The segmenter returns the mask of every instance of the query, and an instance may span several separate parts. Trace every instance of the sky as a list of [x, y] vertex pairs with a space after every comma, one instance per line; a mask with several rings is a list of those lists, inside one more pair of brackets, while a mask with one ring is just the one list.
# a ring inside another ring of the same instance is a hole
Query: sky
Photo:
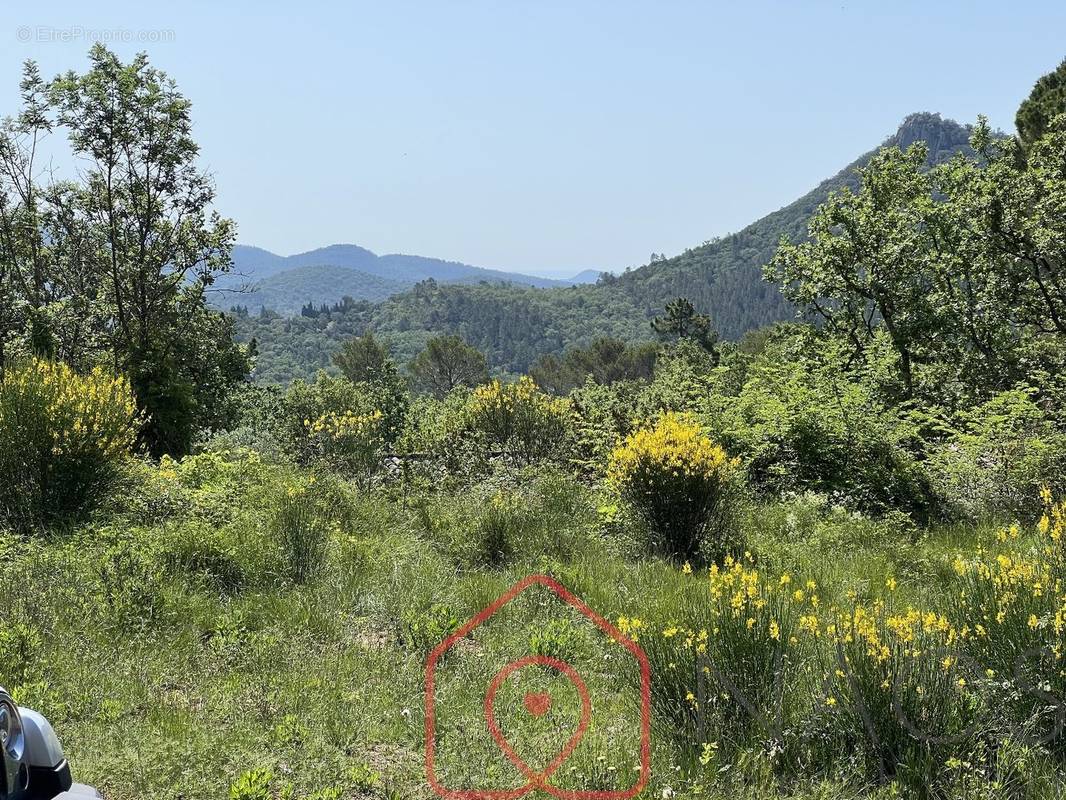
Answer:
[[0, 10], [0, 116], [16, 112], [21, 62], [35, 58], [45, 75], [86, 67], [88, 48], [100, 38], [125, 58], [144, 49], [190, 99], [202, 163], [218, 181], [217, 209], [237, 221], [240, 241], [287, 255], [334, 243], [355, 243], [379, 253], [403, 252], [543, 275], [564, 276], [589, 268], [616, 271], [646, 263], [651, 252], [670, 254], [740, 228], [796, 198], [889, 136], [911, 111], [933, 111], [966, 123], [984, 113], [996, 127], [1012, 131], [1014, 112], [1037, 78], [1066, 58], [1066, 2], [1040, 1], [839, 2], [555, 0], [462, 0], [350, 2], [79, 2], [5, 3]]

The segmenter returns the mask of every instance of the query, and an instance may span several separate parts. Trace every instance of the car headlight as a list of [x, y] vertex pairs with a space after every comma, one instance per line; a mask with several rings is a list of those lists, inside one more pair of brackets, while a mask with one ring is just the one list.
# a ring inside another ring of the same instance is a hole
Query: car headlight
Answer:
[[17, 707], [9, 695], [0, 691], [0, 750], [13, 761], [20, 761], [24, 753], [25, 747], [25, 734], [20, 714]]

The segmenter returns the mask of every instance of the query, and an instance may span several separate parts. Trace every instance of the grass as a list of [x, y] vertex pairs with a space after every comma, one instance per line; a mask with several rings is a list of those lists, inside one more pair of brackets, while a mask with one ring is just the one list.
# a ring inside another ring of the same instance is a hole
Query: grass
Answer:
[[[634, 556], [632, 523], [603, 515], [603, 496], [559, 473], [529, 471], [504, 475], [460, 493], [362, 492], [338, 479], [247, 459], [200, 457], [143, 471], [97, 520], [54, 540], [0, 538], [0, 599], [7, 635], [0, 638], [0, 682], [54, 720], [78, 780], [96, 784], [110, 800], [432, 797], [424, 776], [423, 667], [429, 648], [531, 571], [553, 575], [605, 617], [644, 620], [638, 634], [651, 651], [669, 620], [683, 618], [706, 591], [706, 575], [688, 574], [676, 564]], [[564, 656], [586, 680], [595, 711], [586, 734], [552, 781], [566, 788], [623, 788], [634, 777], [640, 748], [632, 723], [638, 703], [632, 665], [587, 622], [543, 592], [532, 590], [468, 637], [442, 663], [437, 685], [439, 770], [450, 782], [514, 788], [522, 783], [484, 726], [484, 689], [503, 663], [533, 653]], [[816, 688], [790, 684], [785, 755], [754, 726], [730, 725], [745, 712], [727, 697], [718, 697], [705, 742], [678, 736], [664, 705], [656, 704], [651, 782], [643, 797], [760, 797], [830, 798], [922, 796], [902, 773], [880, 784]], [[747, 543], [765, 576], [787, 573], [817, 582], [827, 607], [884, 597], [888, 580], [897, 581], [893, 603], [929, 605], [949, 598], [952, 555], [991, 535], [995, 527], [918, 530], [901, 518], [874, 521], [848, 514], [811, 497], [747, 508], [743, 523]], [[546, 764], [577, 725], [578, 693], [564, 675], [533, 665], [502, 685], [495, 705], [501, 729], [529, 764]], [[1016, 743], [997, 751], [1000, 767], [941, 765], [954, 797], [1062, 797], [1064, 764], [1055, 750]], [[553, 707], [541, 718], [525, 712], [522, 698], [530, 693], [549, 692]], [[293, 492], [314, 499], [292, 511]], [[743, 664], [742, 637], [728, 645]], [[683, 708], [680, 684], [671, 699]], [[812, 670], [828, 669], [811, 654]]]

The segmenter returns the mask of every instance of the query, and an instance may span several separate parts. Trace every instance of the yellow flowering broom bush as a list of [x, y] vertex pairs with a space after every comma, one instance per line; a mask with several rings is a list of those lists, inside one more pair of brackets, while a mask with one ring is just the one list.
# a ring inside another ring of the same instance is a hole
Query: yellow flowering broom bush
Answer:
[[476, 388], [468, 400], [465, 416], [467, 427], [483, 438], [486, 446], [492, 450], [497, 450], [506, 457], [525, 463], [558, 455], [563, 447], [568, 433], [568, 404], [566, 400], [552, 397], [539, 389], [531, 378], [523, 376], [515, 383], [503, 383], [497, 380]]
[[[806, 610], [816, 610], [820, 601], [813, 583], [796, 588], [790, 575], [770, 576], [760, 570], [749, 552], [740, 559], [725, 557], [722, 567], [715, 563], [707, 573], [707, 583], [681, 599], [676, 618], [668, 617], [649, 624], [640, 642], [653, 665], [652, 701], [655, 715], [672, 737], [681, 732], [689, 748], [711, 742], [739, 746], [751, 740], [768, 741], [780, 750], [787, 707], [795, 704], [790, 698], [808, 696], [812, 680], [801, 668], [810, 668], [807, 643], [799, 634], [799, 620]], [[623, 630], [632, 632], [635, 620], [619, 620]], [[683, 571], [692, 573], [687, 562]]]
[[[645, 522], [652, 538], [652, 548], [679, 560], [696, 560], [706, 556], [716, 557], [724, 551], [728, 538], [725, 530], [734, 480], [738, 464], [704, 434], [697, 422], [689, 415], [665, 412], [654, 423], [630, 434], [610, 454], [607, 473], [608, 482]], [[711, 527], [716, 525], [711, 542], [706, 541]], [[707, 543], [711, 545], [709, 553], [705, 552]]]
[[1049, 490], [1041, 492], [1045, 512], [1037, 525], [1035, 538], [1013, 525], [999, 533], [995, 542], [980, 546], [972, 557], [961, 555], [953, 562], [960, 586], [953, 599], [953, 615], [963, 622], [958, 633], [960, 644], [972, 658], [990, 671], [997, 706], [1012, 709], [1011, 718], [1026, 721], [1032, 731], [1059, 755], [1066, 755], [1066, 546], [1066, 502], [1054, 503]]
[[619, 619], [619, 628], [639, 641], [653, 663], [652, 705], [668, 736], [705, 765], [713, 757], [736, 759], [744, 749], [765, 751], [778, 772], [800, 775], [813, 763], [836, 764], [842, 755], [870, 781], [894, 780], [914, 797], [948, 797], [967, 781], [994, 782], [1018, 749], [1062, 759], [1066, 750], [1066, 503], [1056, 503], [1044, 492], [1045, 513], [1033, 532], [1011, 527], [969, 551], [947, 559], [946, 593], [922, 609], [898, 601], [896, 578], [889, 577], [881, 594], [861, 601], [855, 591], [823, 603], [815, 582], [765, 574], [751, 554], [714, 565], [700, 579], [686, 563], [683, 571], [692, 575], [675, 593], [679, 601], [643, 620]]
[[822, 703], [815, 703], [813, 718], [814, 737], [855, 753], [867, 775], [878, 782], [892, 777], [914, 797], [939, 796], [938, 788], [951, 778], [943, 772], [947, 760], [957, 756], [966, 761], [979, 761], [982, 736], [986, 736], [990, 717], [982, 696], [985, 680], [978, 667], [957, 648], [957, 630], [943, 613], [908, 608], [894, 613], [882, 598], [870, 604], [843, 609], [833, 608], [820, 633], [827, 649]]
[[379, 409], [366, 414], [358, 414], [350, 411], [340, 412], [328, 412], [314, 420], [306, 420], [307, 436], [319, 459], [338, 471], [356, 478], [364, 488], [368, 489], [381, 465], [382, 450], [384, 443], [384, 415]]
[[135, 442], [139, 420], [129, 382], [98, 367], [86, 374], [79, 374], [66, 364], [38, 360], [7, 370], [0, 381], [0, 518], [15, 526], [28, 527], [83, 512], [96, 501]]

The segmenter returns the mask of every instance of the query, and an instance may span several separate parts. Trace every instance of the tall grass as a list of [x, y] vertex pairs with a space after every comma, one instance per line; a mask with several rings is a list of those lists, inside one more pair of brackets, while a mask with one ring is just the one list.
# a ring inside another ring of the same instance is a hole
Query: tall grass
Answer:
[[318, 511], [313, 494], [305, 488], [289, 490], [278, 499], [269, 523], [269, 529], [278, 549], [280, 573], [295, 584], [307, 584], [319, 575], [326, 561], [331, 525]]

